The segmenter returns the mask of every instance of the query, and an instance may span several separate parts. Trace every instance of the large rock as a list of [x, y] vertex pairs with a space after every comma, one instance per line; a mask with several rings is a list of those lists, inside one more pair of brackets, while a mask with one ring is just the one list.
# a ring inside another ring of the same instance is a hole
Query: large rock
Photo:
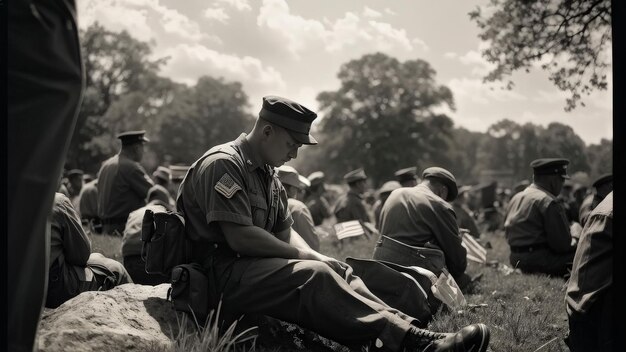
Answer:
[[[108, 291], [92, 292], [84, 292], [55, 309], [45, 309], [41, 321], [38, 334], [39, 350], [48, 352], [57, 351], [150, 351], [154, 352], [195, 350], [196, 345], [213, 346], [220, 343], [208, 343], [204, 340], [196, 338], [173, 341], [179, 334], [179, 322], [184, 322], [184, 336], [197, 331], [191, 320], [185, 318], [182, 313], [177, 313], [166, 299], [169, 284], [150, 286], [134, 284], [124, 284]], [[258, 337], [256, 341], [261, 350], [348, 351], [344, 347], [296, 325], [268, 318], [259, 318], [257, 328], [254, 334]], [[210, 333], [201, 336], [214, 340]]]
[[177, 314], [166, 299], [169, 284], [154, 286], [131, 284], [124, 284], [108, 291], [92, 292], [85, 292], [66, 302], [55, 310], [44, 310], [39, 332], [39, 351], [144, 351], [169, 349], [172, 343], [171, 337], [178, 334], [178, 319]]

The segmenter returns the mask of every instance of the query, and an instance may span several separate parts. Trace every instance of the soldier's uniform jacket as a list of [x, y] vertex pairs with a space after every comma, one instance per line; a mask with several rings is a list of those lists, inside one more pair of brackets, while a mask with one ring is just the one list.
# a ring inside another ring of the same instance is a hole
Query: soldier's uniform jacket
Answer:
[[311, 214], [309, 210], [305, 204], [297, 199], [289, 198], [288, 201], [288, 207], [294, 222], [293, 223], [292, 227], [306, 242], [310, 247], [316, 251], [319, 251], [320, 244], [319, 242], [319, 238], [316, 232]]
[[581, 204], [579, 212], [579, 219], [580, 225], [584, 227], [591, 213], [595, 208], [602, 200], [597, 194], [593, 193], [588, 195]]
[[540, 246], [545, 245], [555, 252], [564, 253], [572, 251], [569, 224], [564, 209], [558, 202], [555, 196], [546, 190], [533, 183], [523, 191], [515, 195], [509, 203], [505, 220], [505, 233], [508, 243], [512, 247]]
[[154, 184], [143, 168], [140, 164], [122, 155], [118, 154], [110, 158], [103, 163], [98, 175], [98, 210], [100, 218], [104, 221], [112, 219], [116, 222], [125, 223], [129, 213], [134, 210], [140, 208], [146, 204], [145, 200], [149, 190]]
[[322, 224], [325, 218], [331, 217], [331, 208], [327, 200], [322, 196], [313, 196], [307, 201], [306, 205], [310, 212], [315, 226]]
[[566, 298], [568, 313], [572, 312], [585, 313], [604, 292], [612, 286], [613, 254], [612, 220], [613, 216], [613, 193], [611, 192], [605, 198], [591, 213], [581, 235], [574, 258], [573, 269], [568, 284]]
[[410, 188], [404, 187], [393, 191], [383, 206], [381, 212], [381, 223], [380, 230], [381, 234], [412, 246], [424, 247], [427, 242], [441, 249], [444, 253], [446, 266], [451, 274], [455, 276], [464, 273], [467, 265], [466, 250], [462, 245], [455, 214], [451, 205], [435, 194], [423, 184]]
[[96, 179], [84, 185], [80, 192], [79, 199], [79, 206], [78, 208], [81, 218], [87, 219], [98, 218], [98, 191], [97, 186], [98, 180]]
[[91, 281], [93, 277], [92, 271], [87, 268], [87, 263], [91, 253], [91, 245], [89, 239], [83, 230], [78, 215], [74, 209], [68, 197], [60, 193], [56, 193], [51, 216], [50, 247], [49, 268], [51, 268], [56, 261], [60, 271], [61, 281], [68, 292], [75, 295], [81, 292], [80, 281]]
[[275, 169], [256, 159], [243, 133], [234, 141], [213, 147], [191, 166], [181, 185], [177, 198], [177, 209], [183, 212], [186, 220], [186, 231], [190, 239], [196, 242], [193, 248], [195, 261], [201, 262], [206, 258], [210, 248], [215, 244], [228, 245], [218, 222], [223, 221], [244, 225], [257, 226], [271, 233], [278, 233], [291, 227], [293, 220], [288, 209], [287, 193], [275, 173]]
[[339, 198], [335, 206], [334, 213], [338, 223], [353, 220], [359, 220], [363, 222], [371, 222], [364, 203], [362, 196], [349, 189], [348, 193]]

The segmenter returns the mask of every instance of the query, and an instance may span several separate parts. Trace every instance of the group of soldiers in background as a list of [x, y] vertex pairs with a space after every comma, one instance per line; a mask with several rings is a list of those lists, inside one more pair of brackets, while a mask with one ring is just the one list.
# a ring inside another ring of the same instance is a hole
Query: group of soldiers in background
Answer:
[[[343, 178], [348, 188], [345, 194], [328, 193], [324, 172], [316, 171], [305, 177], [291, 166], [277, 167], [277, 175], [288, 194], [288, 207], [294, 221], [292, 228], [317, 252], [320, 248], [320, 239], [332, 234], [332, 224], [357, 220], [363, 225], [372, 224], [380, 236], [372, 258], [402, 265], [418, 265], [439, 274], [443, 268], [449, 271], [462, 291], [466, 292], [472, 280], [466, 273], [466, 249], [460, 244], [463, 233], [479, 238], [486, 232], [503, 229], [511, 250], [510, 263], [525, 273], [540, 273], [567, 278], [572, 271], [572, 264], [580, 235], [592, 212], [612, 190], [612, 174], [601, 175], [592, 183], [592, 192], [584, 185], [572, 183], [567, 174], [567, 159], [537, 159], [531, 165], [534, 173], [533, 182], [522, 181], [511, 190], [497, 188], [496, 182], [474, 186], [460, 186], [449, 171], [436, 167], [427, 168], [419, 179], [416, 166], [394, 172], [394, 180], [387, 181], [375, 192], [367, 190], [367, 176], [362, 167], [346, 173]], [[172, 211], [176, 209], [174, 197], [188, 166], [160, 166], [149, 176], [140, 164], [147, 139], [144, 131], [129, 131], [118, 135], [122, 145], [120, 152], [104, 162], [96, 179], [75, 168], [67, 172], [59, 189], [68, 198], [56, 196], [55, 209], [73, 207], [77, 214], [66, 213], [92, 232], [123, 236], [122, 253], [124, 260], [122, 268], [96, 253], [85, 256], [76, 266], [79, 271], [89, 267], [94, 274], [94, 283], [98, 278], [98, 265], [103, 266], [115, 275], [115, 284], [130, 282], [153, 285], [168, 282], [169, 277], [146, 274], [141, 256], [141, 228], [143, 215], [147, 209], [154, 211]], [[428, 259], [419, 263], [403, 255], [408, 249]], [[61, 298], [50, 297], [50, 306], [57, 306]], [[576, 297], [578, 286], [574, 282], [571, 297]], [[355, 238], [334, 242], [351, 244]], [[52, 269], [59, 271], [59, 262], [58, 258]]]
[[[188, 166], [158, 166], [151, 178], [140, 164], [147, 139], [144, 131], [129, 131], [118, 134], [122, 146], [120, 152], [104, 162], [96, 178], [78, 169], [67, 170], [58, 191], [66, 195], [79, 215], [83, 225], [93, 233], [115, 234], [124, 237], [123, 257], [133, 268], [131, 277], [145, 276], [141, 269], [140, 252], [140, 235], [141, 217], [137, 211], [150, 206], [158, 206], [166, 210], [175, 210], [175, 195]], [[415, 187], [422, 181], [418, 176], [416, 167], [403, 168], [394, 172], [394, 179], [386, 182], [375, 192], [367, 190], [367, 176], [362, 167], [346, 173], [343, 178], [348, 188], [345, 194], [333, 194], [327, 190], [325, 175], [322, 171], [316, 171], [305, 177], [292, 167], [284, 166], [278, 168], [278, 175], [289, 195], [290, 209], [294, 217], [296, 229], [313, 249], [319, 250], [320, 237], [326, 237], [332, 224], [356, 220], [364, 224], [373, 224], [377, 230], [381, 231], [381, 211], [392, 192], [397, 189]], [[498, 188], [495, 182], [470, 186], [458, 186], [454, 178], [455, 197], [450, 202], [458, 228], [465, 229], [472, 236], [479, 238], [482, 232], [505, 229], [505, 220], [509, 203], [518, 194], [524, 192], [531, 183], [525, 180], [514, 186], [513, 190]], [[567, 238], [573, 237], [572, 244], [576, 241], [590, 213], [612, 189], [612, 174], [604, 174], [592, 183], [593, 192], [584, 185], [573, 183], [568, 178], [556, 192], [556, 203], [567, 218]], [[513, 239], [512, 252], [521, 251], [519, 243]], [[538, 165], [534, 165], [534, 170], [540, 172], [545, 159], [539, 159]], [[566, 275], [562, 268], [557, 274]], [[524, 228], [522, 237], [528, 237]], [[556, 161], [550, 159], [549, 167]], [[375, 194], [374, 201], [368, 196]], [[553, 271], [542, 270], [550, 275]], [[523, 246], [529, 246], [523, 240]], [[127, 237], [132, 237], [129, 244]]]

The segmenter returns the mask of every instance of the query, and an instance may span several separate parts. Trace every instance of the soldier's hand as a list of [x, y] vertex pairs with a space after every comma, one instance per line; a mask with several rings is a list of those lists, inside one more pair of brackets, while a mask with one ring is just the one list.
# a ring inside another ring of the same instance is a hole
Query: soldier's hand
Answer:
[[312, 250], [307, 254], [308, 258], [307, 259], [320, 261], [325, 263], [331, 267], [335, 272], [342, 274], [346, 271], [349, 265], [336, 259], [322, 254]]

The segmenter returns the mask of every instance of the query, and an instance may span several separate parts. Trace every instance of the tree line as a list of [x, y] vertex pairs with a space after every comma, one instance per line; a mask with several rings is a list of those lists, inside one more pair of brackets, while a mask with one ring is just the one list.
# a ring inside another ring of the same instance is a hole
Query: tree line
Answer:
[[[314, 147], [304, 147], [294, 164], [304, 175], [316, 170], [323, 170], [332, 182], [340, 182], [342, 174], [357, 167], [364, 167], [375, 188], [392, 177], [396, 169], [410, 166], [425, 167], [439, 165], [452, 171], [462, 183], [477, 183], [482, 170], [508, 170], [519, 180], [531, 178], [530, 161], [538, 157], [555, 156], [570, 158], [570, 171], [583, 173], [590, 178], [612, 170], [612, 141], [603, 139], [600, 143], [587, 146], [569, 125], [554, 122], [545, 127], [529, 123], [521, 124], [505, 119], [490, 126], [486, 132], [474, 132], [455, 126], [451, 118], [440, 111], [443, 106], [455, 111], [453, 92], [448, 87], [437, 83], [435, 71], [429, 63], [420, 59], [401, 61], [382, 53], [371, 53], [343, 64], [337, 75], [341, 84], [338, 90], [319, 93], [317, 97], [320, 106], [313, 133], [320, 143]], [[163, 164], [190, 164], [210, 147], [236, 138], [241, 132], [250, 130], [256, 117], [247, 112], [251, 104], [240, 83], [203, 75], [192, 87], [177, 83], [158, 74], [168, 58], [152, 59], [151, 44], [134, 39], [126, 32], [109, 31], [96, 23], [81, 33], [81, 44], [86, 72], [86, 89], [76, 130], [67, 159], [67, 168], [80, 168], [90, 173], [97, 173], [100, 163], [118, 151], [117, 132], [133, 129], [146, 129], [151, 142], [143, 162], [148, 172]]]

